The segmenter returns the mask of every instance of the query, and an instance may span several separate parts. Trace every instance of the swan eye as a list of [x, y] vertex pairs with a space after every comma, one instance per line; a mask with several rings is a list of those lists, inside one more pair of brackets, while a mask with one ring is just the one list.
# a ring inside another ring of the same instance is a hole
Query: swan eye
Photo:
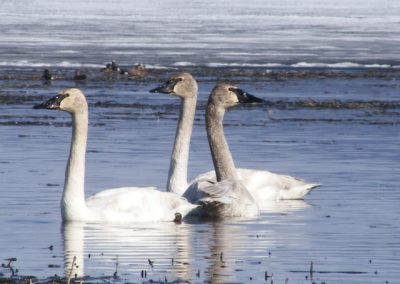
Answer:
[[246, 93], [242, 90], [238, 88], [231, 87], [230, 89], [229, 87], [229, 91], [233, 92], [235, 95], [239, 97], [239, 98], [247, 96], [246, 95]]
[[64, 93], [66, 94], [60, 94], [56, 96], [55, 101], [59, 104], [66, 98], [70, 96], [70, 94], [68, 93]]
[[64, 93], [62, 94], [58, 94], [56, 97], [57, 99], [69, 97], [70, 96], [69, 93]]
[[170, 79], [167, 83], [167, 85], [169, 85], [173, 86], [182, 81], [184, 79], [180, 78], [174, 78]]
[[262, 103], [263, 101], [263, 100], [242, 90], [238, 88], [229, 88], [229, 90], [233, 92], [237, 96], [239, 103]]

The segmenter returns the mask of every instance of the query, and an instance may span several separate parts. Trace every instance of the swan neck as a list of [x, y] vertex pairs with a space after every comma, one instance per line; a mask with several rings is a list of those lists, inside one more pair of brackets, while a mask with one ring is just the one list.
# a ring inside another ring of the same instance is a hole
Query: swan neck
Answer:
[[207, 106], [206, 113], [206, 127], [209, 144], [213, 161], [214, 167], [216, 174], [217, 182], [229, 178], [233, 178], [237, 179], [237, 175], [234, 162], [226, 140], [224, 135], [223, 126], [223, 121], [225, 110], [223, 107], [220, 107], [211, 102], [209, 102]]
[[84, 188], [85, 170], [85, 160], [88, 129], [88, 111], [83, 111], [81, 112], [72, 114], [72, 136], [69, 157], [66, 169], [63, 195], [61, 203], [62, 213], [63, 220], [80, 220], [85, 213], [86, 208]]
[[185, 191], [187, 189], [188, 183], [187, 179], [188, 171], [189, 151], [194, 119], [195, 115], [197, 99], [197, 93], [190, 97], [181, 98], [182, 102], [180, 111], [173, 150], [171, 157], [167, 187], [167, 191], [173, 192], [182, 195]]

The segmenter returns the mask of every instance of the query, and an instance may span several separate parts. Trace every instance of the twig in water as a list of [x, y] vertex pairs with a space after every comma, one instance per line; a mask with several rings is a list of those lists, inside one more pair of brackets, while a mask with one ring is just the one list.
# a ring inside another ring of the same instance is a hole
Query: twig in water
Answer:
[[4, 259], [9, 262], [6, 265], [2, 264], [0, 265], [5, 268], [9, 268], [11, 272], [12, 276], [15, 276], [18, 271], [18, 269], [14, 269], [12, 265], [12, 262], [17, 261], [17, 258], [14, 257], [10, 258]]
[[118, 254], [116, 257], [116, 266], [114, 274], [113, 273], [114, 278], [117, 277], [118, 273], [118, 266], [119, 264], [118, 259]]
[[68, 275], [67, 284], [70, 284], [71, 282], [72, 275], [75, 265], [75, 264], [77, 257], [75, 256], [74, 255], [73, 260], [71, 266], [71, 268]]

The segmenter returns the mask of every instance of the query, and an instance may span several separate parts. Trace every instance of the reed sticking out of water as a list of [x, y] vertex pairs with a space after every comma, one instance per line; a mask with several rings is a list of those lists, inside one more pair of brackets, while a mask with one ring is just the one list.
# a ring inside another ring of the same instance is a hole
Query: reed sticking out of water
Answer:
[[154, 262], [155, 261], [151, 261], [149, 258], [148, 261], [148, 262], [151, 268], [153, 268]]
[[74, 255], [70, 270], [68, 275], [67, 284], [70, 284], [72, 279], [72, 275], [74, 270], [76, 259], [77, 261], [77, 257], [75, 256]]
[[5, 260], [9, 262], [6, 265], [2, 264], [1, 265], [2, 267], [9, 268], [11, 272], [12, 276], [15, 276], [18, 271], [18, 269], [14, 269], [12, 265], [12, 261], [13, 262], [17, 261], [17, 258], [13, 257], [5, 259]]
[[116, 266], [115, 271], [113, 275], [114, 278], [116, 278], [118, 274], [118, 266], [119, 264], [118, 259], [118, 254], [116, 257]]

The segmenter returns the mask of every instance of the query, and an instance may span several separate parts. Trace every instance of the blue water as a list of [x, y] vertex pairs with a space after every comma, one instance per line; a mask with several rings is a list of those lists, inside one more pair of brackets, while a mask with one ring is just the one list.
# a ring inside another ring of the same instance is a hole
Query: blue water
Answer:
[[[67, 4], [39, 1], [0, 1], [0, 262], [6, 266], [8, 258], [17, 258], [10, 266], [20, 275], [31, 275], [44, 279], [54, 275], [67, 276], [74, 256], [78, 259], [72, 273], [90, 276], [89, 282], [144, 283], [151, 281], [188, 281], [196, 283], [286, 283], [352, 283], [395, 283], [399, 280], [400, 249], [399, 190], [400, 134], [399, 6], [397, 1], [339, 1], [324, 4], [312, 0], [277, 3], [270, 1], [205, 1], [193, 3], [185, 1], [71, 1]], [[62, 224], [59, 206], [70, 139], [70, 118], [66, 113], [31, 109], [34, 105], [69, 87], [79, 87], [86, 93], [90, 108], [90, 125], [87, 157], [86, 196], [107, 188], [130, 185], [141, 186], [152, 185], [164, 189], [180, 103], [176, 98], [147, 92], [172, 75], [182, 70], [190, 70], [199, 82], [199, 101], [191, 147], [189, 178], [211, 169], [212, 165], [204, 127], [204, 109], [208, 95], [217, 80], [235, 81], [241, 88], [267, 100], [267, 105], [230, 110], [225, 117], [225, 132], [237, 166], [260, 169], [296, 176], [323, 185], [302, 201], [272, 202], [257, 220], [196, 223], [192, 222], [130, 225]], [[125, 67], [143, 62], [150, 69], [150, 76], [140, 79], [102, 74], [98, 70], [113, 59]], [[39, 78], [44, 67], [50, 67], [57, 79], [45, 85]], [[82, 68], [90, 78], [85, 82], [76, 82], [71, 79], [75, 68]], [[12, 274], [10, 267], [0, 267], [0, 273], [7, 277]]]

